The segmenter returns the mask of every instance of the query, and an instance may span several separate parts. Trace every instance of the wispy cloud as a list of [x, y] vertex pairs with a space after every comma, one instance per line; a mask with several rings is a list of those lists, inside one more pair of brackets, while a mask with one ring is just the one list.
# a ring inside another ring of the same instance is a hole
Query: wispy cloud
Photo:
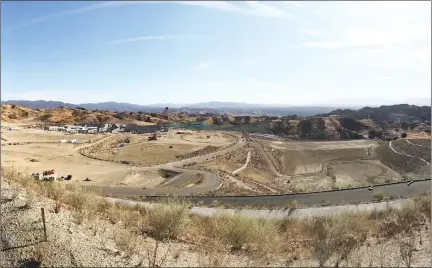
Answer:
[[122, 1], [120, 2], [104, 2], [86, 6], [61, 12], [49, 14], [32, 20], [13, 25], [6, 30], [11, 30], [21, 28], [48, 21], [66, 16], [75, 15], [95, 10], [116, 7], [138, 3], [133, 1]]
[[290, 17], [292, 16], [285, 11], [275, 6], [273, 6], [266, 4], [261, 3], [257, 1], [248, 1], [246, 2], [250, 8], [249, 13], [253, 15], [267, 17]]
[[249, 1], [245, 3], [224, 1], [141, 1], [112, 1], [108, 2], [104, 2], [73, 9], [47, 15], [14, 25], [5, 30], [11, 30], [25, 27], [63, 17], [80, 14], [87, 12], [108, 8], [115, 8], [128, 5], [143, 5], [161, 3], [167, 3], [191, 6], [196, 6], [214, 9], [226, 12], [240, 13], [242, 14], [259, 16], [264, 17], [290, 17], [290, 14], [283, 10], [273, 5], [266, 4], [255, 1]]
[[195, 71], [204, 71], [209, 69], [213, 66], [214, 66], [215, 63], [212, 61], [203, 61], [205, 62], [201, 62], [193, 66], [192, 65], [192, 70]]
[[163, 35], [159, 36], [144, 36], [129, 38], [125, 39], [121, 39], [109, 41], [105, 44], [116, 44], [127, 43], [143, 41], [160, 40], [184, 39], [197, 38], [197, 37], [186, 36], [180, 35]]
[[307, 47], [312, 48], [331, 49], [335, 49], [342, 48], [346, 45], [344, 43], [331, 41], [325, 41], [323, 42], [308, 42], [304, 45]]
[[304, 7], [304, 3], [303, 3], [300, 1], [284, 1], [282, 2], [288, 5], [294, 6], [298, 8], [302, 8]]
[[308, 29], [304, 29], [302, 30], [301, 31], [301, 32], [310, 36], [321, 36], [322, 34], [323, 33], [314, 30]]

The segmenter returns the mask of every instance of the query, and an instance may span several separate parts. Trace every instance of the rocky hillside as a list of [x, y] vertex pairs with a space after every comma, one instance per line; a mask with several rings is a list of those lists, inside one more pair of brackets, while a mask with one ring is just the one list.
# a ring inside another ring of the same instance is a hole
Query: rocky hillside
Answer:
[[401, 121], [410, 121], [414, 120], [425, 121], [431, 121], [431, 106], [420, 106], [404, 104], [399, 104], [397, 105], [384, 106], [376, 107], [365, 107], [361, 109], [357, 110], [345, 109], [340, 109], [329, 112], [329, 113], [317, 115], [318, 116], [326, 117], [332, 115], [337, 115], [343, 117], [349, 117], [357, 119], [371, 119], [375, 121], [393, 121], [398, 119]]
[[1, 120], [4, 122], [15, 122], [19, 120], [27, 118], [36, 117], [40, 115], [40, 111], [39, 111], [25, 107], [12, 105], [2, 105], [1, 110]]
[[359, 139], [364, 137], [363, 134], [365, 134], [375, 126], [373, 122], [366, 122], [349, 118], [316, 117], [297, 120], [274, 120], [271, 124], [269, 130], [274, 134], [279, 135], [296, 136], [301, 139], [326, 140], [353, 139]]
[[[10, 104], [6, 104], [1, 107], [1, 116], [3, 122], [17, 122], [26, 119], [33, 119], [49, 123], [60, 123], [64, 124], [73, 123], [86, 123], [90, 124], [101, 123], [112, 123], [135, 124], [143, 125], [148, 124], [154, 124], [158, 122], [160, 114], [156, 113], [151, 113], [147, 114], [142, 112], [121, 112], [105, 110], [88, 110], [80, 107], [74, 108], [65, 107], [61, 106], [56, 108], [48, 109], [33, 109], [21, 106]], [[168, 119], [171, 120], [181, 122], [192, 122], [198, 120], [194, 117], [191, 117], [179, 114], [170, 114]]]

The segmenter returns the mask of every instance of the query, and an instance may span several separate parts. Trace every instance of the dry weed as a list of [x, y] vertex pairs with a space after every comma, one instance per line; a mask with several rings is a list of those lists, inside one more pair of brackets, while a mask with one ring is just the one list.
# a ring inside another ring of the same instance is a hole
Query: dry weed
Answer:
[[230, 253], [225, 250], [221, 249], [213, 243], [209, 243], [211, 244], [203, 245], [204, 246], [205, 246], [202, 251], [198, 255], [198, 263], [199, 267], [226, 267], [229, 265], [230, 261]]
[[137, 236], [130, 232], [130, 231], [123, 229], [119, 230], [115, 230], [117, 231], [114, 233], [114, 241], [119, 250], [123, 251], [124, 252], [126, 257], [129, 258], [133, 256], [136, 252], [137, 246]]
[[149, 248], [148, 247], [146, 251], [147, 257], [147, 267], [152, 268], [156, 268], [163, 267], [163, 266], [167, 259], [171, 246], [169, 245], [168, 247], [162, 255], [161, 257], [159, 254], [159, 248], [160, 242], [157, 240], [155, 240], [155, 243], [153, 247]]
[[178, 199], [168, 199], [162, 201], [162, 203], [157, 205], [156, 207], [149, 210], [148, 218], [148, 222], [151, 227], [151, 232], [154, 237], [158, 240], [175, 239], [179, 237], [183, 232], [187, 224], [189, 219], [188, 212], [188, 203]]
[[44, 194], [49, 198], [54, 199], [52, 200], [57, 201], [61, 202], [62, 201], [65, 194], [65, 191], [64, 186], [60, 185], [60, 183], [58, 182], [45, 182], [47, 183], [43, 183]]

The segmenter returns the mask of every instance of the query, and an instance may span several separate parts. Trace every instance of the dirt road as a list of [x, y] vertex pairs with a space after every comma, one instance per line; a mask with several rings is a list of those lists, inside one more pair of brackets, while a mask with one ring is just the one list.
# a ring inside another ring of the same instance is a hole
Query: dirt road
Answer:
[[430, 165], [430, 163], [424, 159], [422, 158], [407, 154], [399, 152], [394, 149], [392, 145], [392, 141], [389, 142], [389, 147], [393, 152], [397, 154], [406, 156], [418, 159], [423, 162], [427, 164], [428, 165]]

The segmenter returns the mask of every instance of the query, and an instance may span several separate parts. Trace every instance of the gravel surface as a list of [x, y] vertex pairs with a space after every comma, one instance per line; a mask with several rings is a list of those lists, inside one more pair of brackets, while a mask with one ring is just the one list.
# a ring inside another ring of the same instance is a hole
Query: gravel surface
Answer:
[[[69, 210], [64, 206], [58, 214], [53, 211], [53, 201], [46, 198], [32, 196], [13, 183], [9, 184], [2, 181], [1, 232], [1, 244], [0, 267], [15, 267], [25, 264], [29, 267], [31, 260], [40, 262], [41, 266], [60, 267], [133, 267], [142, 266], [147, 267], [147, 253], [154, 249], [154, 240], [148, 237], [132, 233], [131, 240], [136, 240], [137, 246], [136, 253], [130, 256], [120, 247], [115, 238], [127, 230], [125, 225], [120, 222], [113, 224], [105, 220], [94, 219], [78, 224]], [[340, 267], [400, 267], [405, 265], [400, 256], [398, 244], [394, 239], [378, 244], [377, 238], [369, 237], [366, 244], [354, 252], [350, 257], [348, 262], [341, 263]], [[186, 234], [188, 243], [175, 241], [168, 244], [164, 243], [159, 245], [158, 256], [167, 255], [167, 259], [161, 267], [208, 267], [211, 255], [200, 252], [202, 245], [192, 243], [194, 233]], [[222, 253], [212, 256], [224, 261], [221, 266], [230, 267], [258, 266], [279, 267], [287, 265], [287, 259], [291, 267], [317, 267], [317, 262], [313, 260], [307, 249], [299, 248], [299, 244], [287, 245], [296, 252], [294, 256], [289, 256], [290, 253], [282, 253], [272, 257], [272, 261], [257, 264], [241, 252], [233, 253]], [[412, 267], [428, 267], [431, 261], [430, 244], [426, 231], [422, 230], [422, 244], [417, 238], [416, 249], [413, 256]], [[43, 235], [40, 210], [41, 206], [45, 208], [48, 242], [43, 242]], [[334, 260], [330, 259], [327, 265], [334, 266]], [[309, 209], [311, 214], [316, 213]], [[397, 206], [398, 202], [392, 202]]]

